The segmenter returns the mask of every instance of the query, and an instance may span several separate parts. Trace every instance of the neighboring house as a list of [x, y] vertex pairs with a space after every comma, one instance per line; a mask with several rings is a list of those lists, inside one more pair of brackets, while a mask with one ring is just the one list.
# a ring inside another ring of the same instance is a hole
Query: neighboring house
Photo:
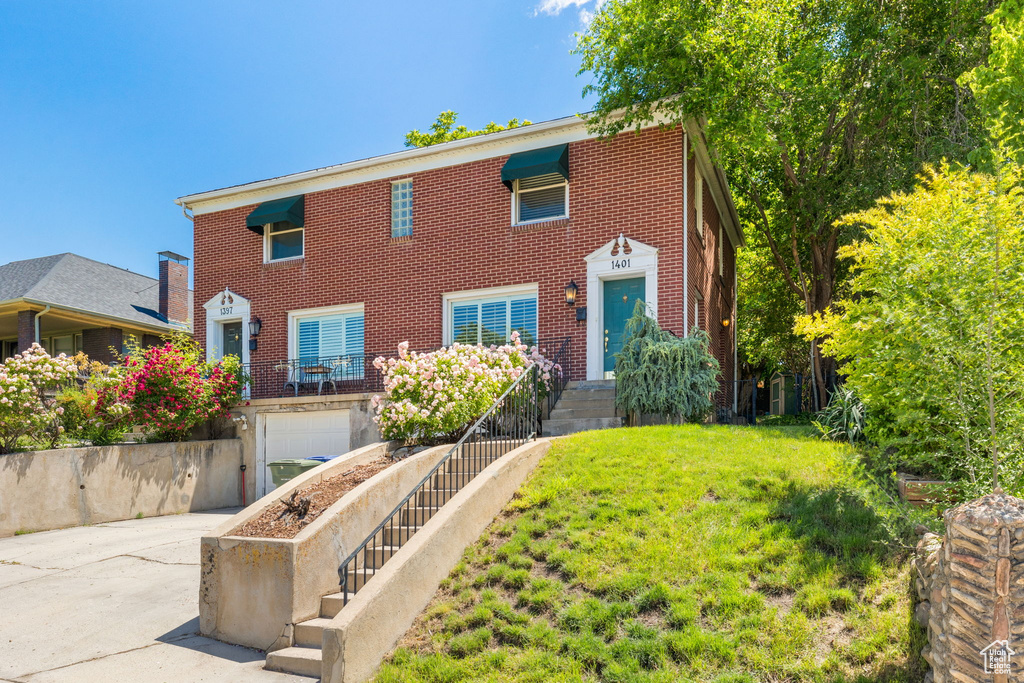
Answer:
[[115, 358], [111, 349], [121, 352], [130, 334], [146, 347], [158, 343], [161, 335], [177, 330], [190, 331], [192, 293], [188, 287], [188, 259], [172, 252], [161, 252], [159, 256], [159, 280], [69, 253], [13, 262], [0, 266], [0, 350], [4, 359], [38, 342], [52, 354], [84, 352], [92, 359], [108, 363]]

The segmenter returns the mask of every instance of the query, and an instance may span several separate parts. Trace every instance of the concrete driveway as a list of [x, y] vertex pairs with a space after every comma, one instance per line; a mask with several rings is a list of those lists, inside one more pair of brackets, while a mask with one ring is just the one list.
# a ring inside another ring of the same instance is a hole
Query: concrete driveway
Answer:
[[249, 649], [225, 644], [198, 635], [199, 546], [201, 536], [238, 510], [232, 509], [109, 523], [0, 539], [0, 681], [130, 681], [143, 682], [242, 681], [264, 682], [289, 681], [309, 683], [310, 679], [262, 670], [265, 654]]

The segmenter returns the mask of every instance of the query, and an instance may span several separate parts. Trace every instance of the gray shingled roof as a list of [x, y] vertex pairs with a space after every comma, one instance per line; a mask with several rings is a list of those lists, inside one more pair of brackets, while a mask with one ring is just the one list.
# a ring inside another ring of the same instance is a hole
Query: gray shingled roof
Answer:
[[[167, 320], [159, 314], [159, 280], [69, 253], [13, 262], [0, 266], [0, 302], [24, 298], [58, 307], [71, 308], [130, 321], [171, 328]], [[189, 295], [189, 311], [192, 318], [192, 291]]]

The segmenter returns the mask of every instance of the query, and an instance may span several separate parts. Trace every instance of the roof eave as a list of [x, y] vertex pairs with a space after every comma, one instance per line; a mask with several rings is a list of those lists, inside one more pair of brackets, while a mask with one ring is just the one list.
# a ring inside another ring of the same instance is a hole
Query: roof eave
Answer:
[[321, 168], [179, 197], [174, 202], [185, 208], [193, 208], [193, 205], [226, 198], [241, 194], [249, 194], [356, 171], [432, 157], [451, 155], [474, 148], [496, 147], [512, 139], [538, 137], [573, 128], [585, 128], [585, 119], [579, 114], [550, 121], [531, 124], [501, 131], [423, 147], [405, 150]]
[[0, 307], [15, 304], [22, 304], [30, 306], [51, 307], [51, 313], [65, 311], [80, 316], [104, 321], [116, 322], [121, 326], [162, 333], [180, 330], [191, 330], [191, 322], [180, 323], [176, 322], [160, 323], [149, 323], [96, 312], [56, 303], [23, 297], [0, 301]]

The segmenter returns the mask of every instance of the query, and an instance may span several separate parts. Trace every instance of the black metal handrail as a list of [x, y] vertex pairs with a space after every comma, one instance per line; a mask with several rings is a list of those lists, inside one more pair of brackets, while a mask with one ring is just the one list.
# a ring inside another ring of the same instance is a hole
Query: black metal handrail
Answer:
[[546, 398], [547, 404], [547, 415], [550, 415], [561, 396], [569, 381], [570, 376], [571, 348], [571, 337], [562, 338], [558, 347], [552, 357], [545, 354], [545, 358], [553, 363], [550, 383]]
[[[345, 605], [351, 595], [358, 591], [385, 561], [406, 543], [419, 528], [456, 493], [491, 463], [510, 451], [534, 439], [538, 432], [538, 366], [532, 363], [467, 431], [432, 469], [345, 559], [338, 570]], [[357, 562], [361, 555], [363, 560], [362, 565]]]

